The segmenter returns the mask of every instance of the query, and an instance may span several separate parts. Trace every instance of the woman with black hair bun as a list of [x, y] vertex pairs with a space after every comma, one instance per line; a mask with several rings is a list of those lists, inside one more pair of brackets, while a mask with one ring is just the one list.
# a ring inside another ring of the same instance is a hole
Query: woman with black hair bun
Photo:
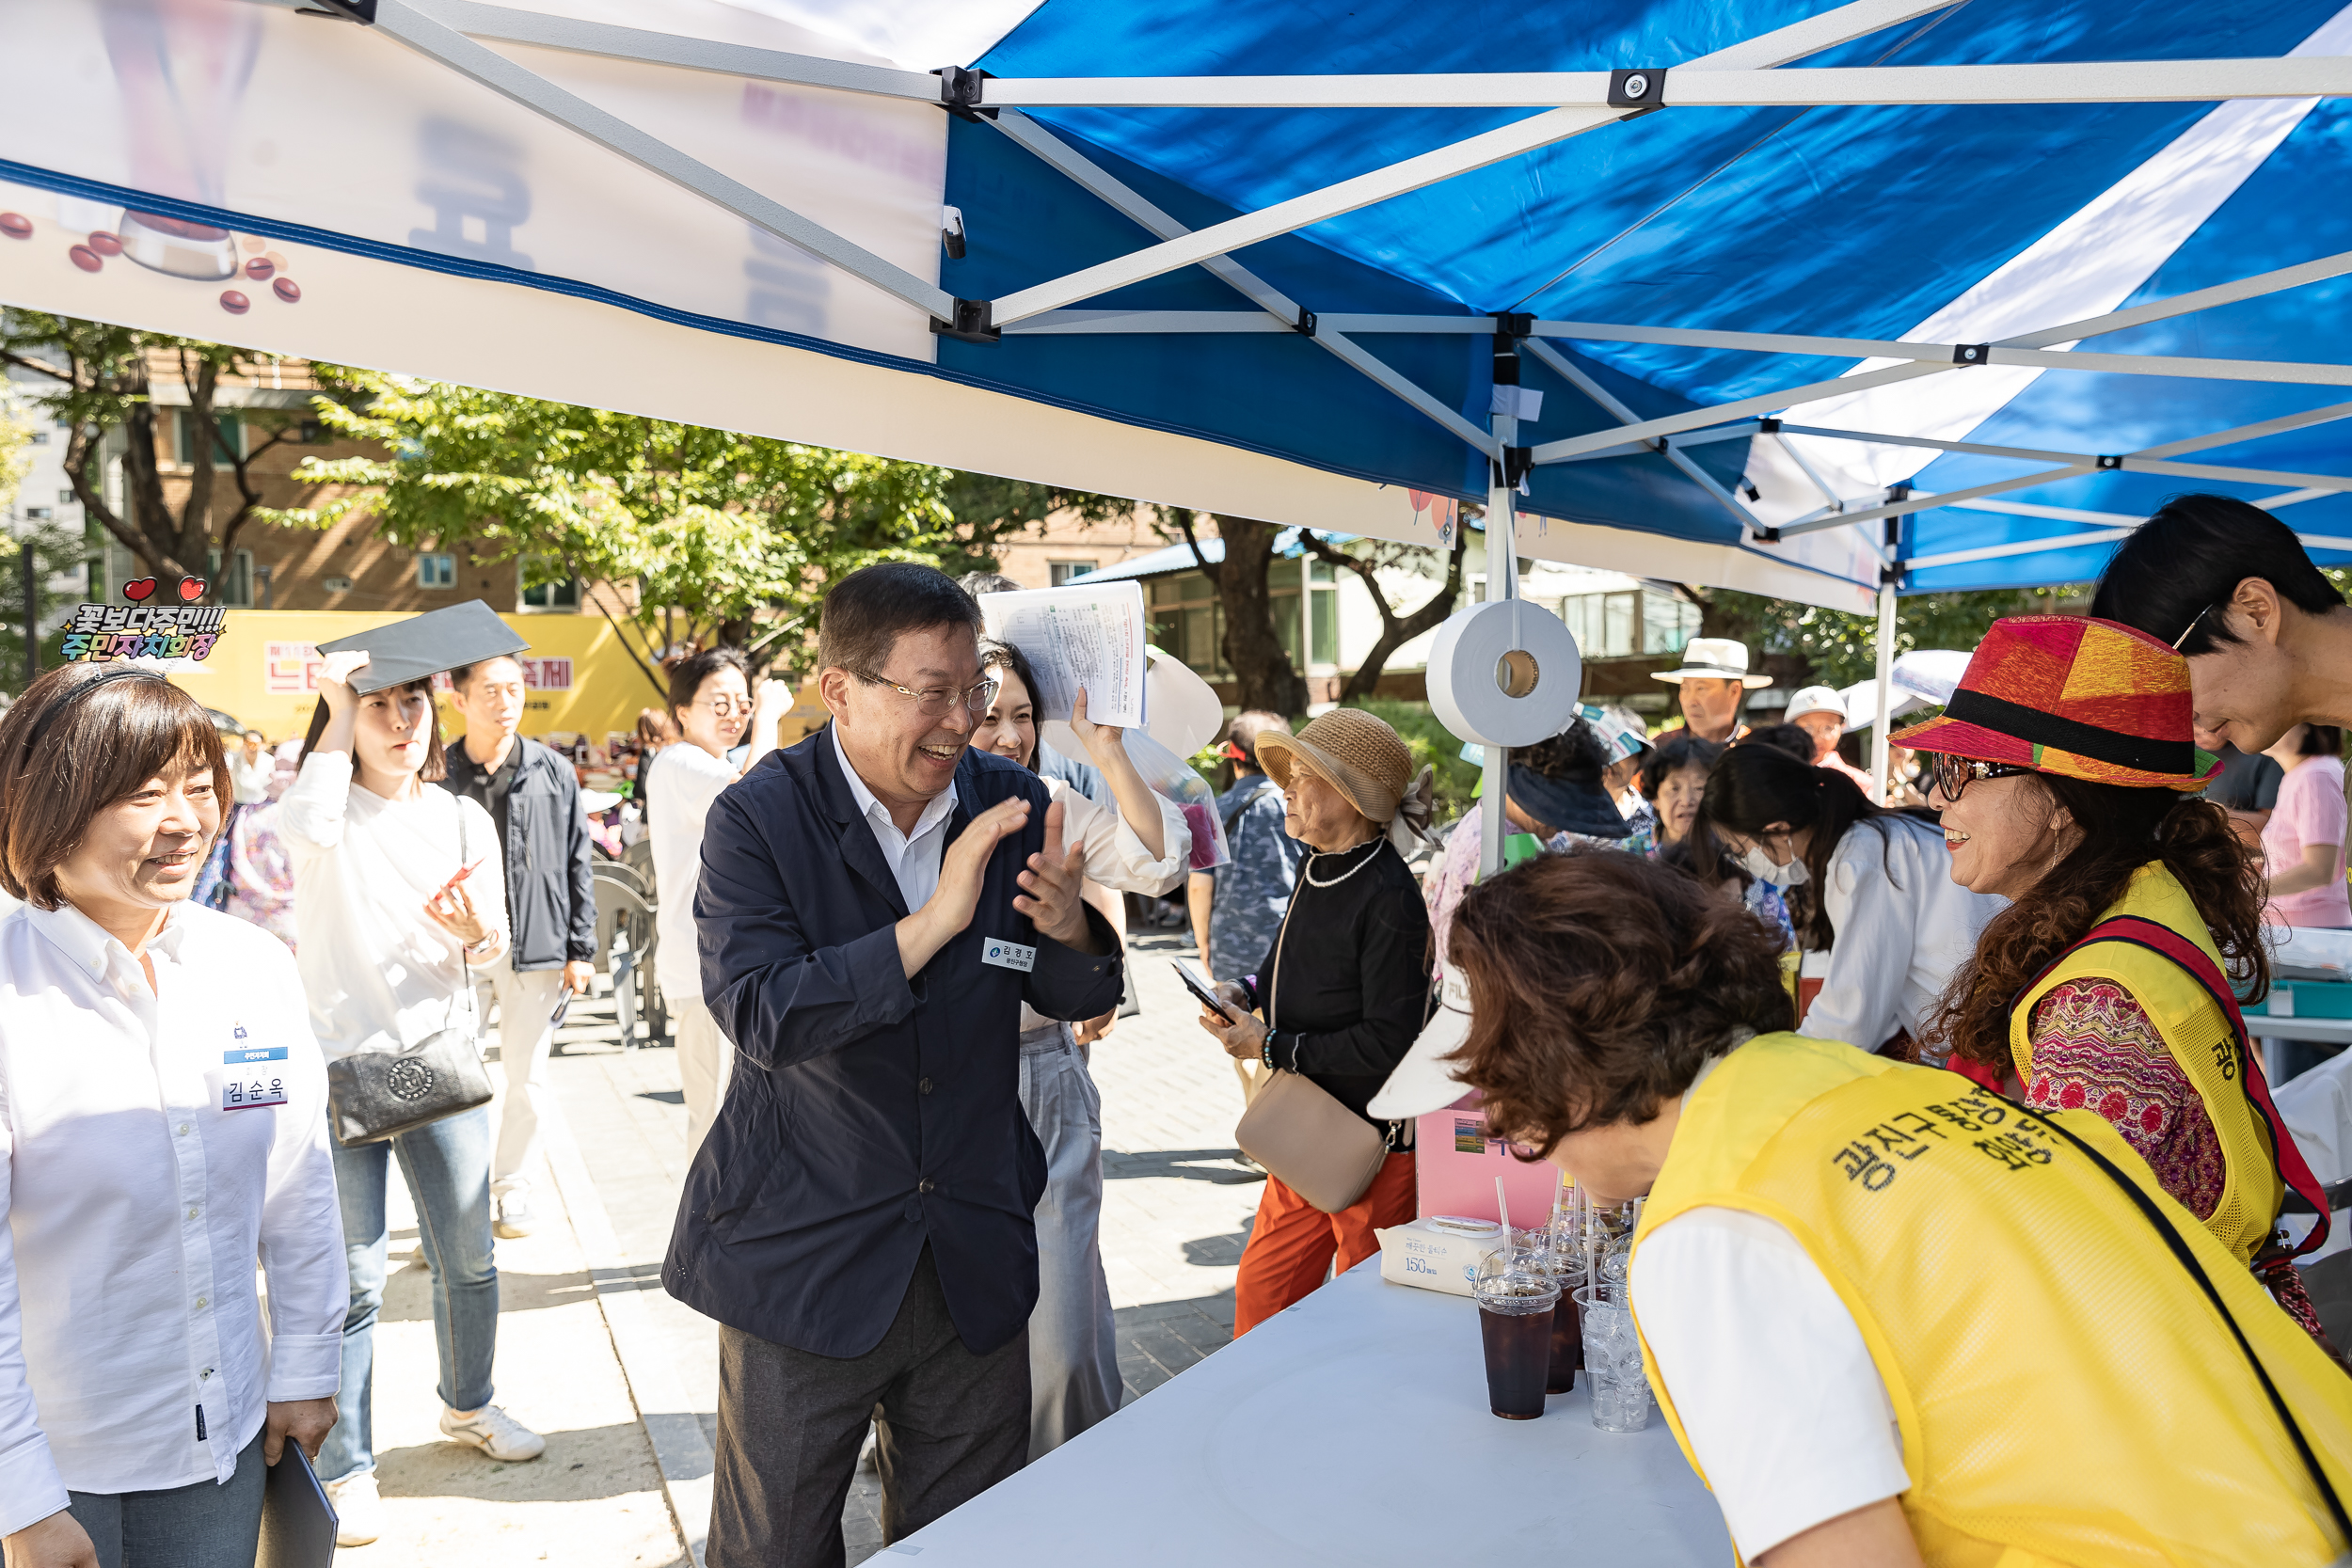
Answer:
[[1770, 745], [1742, 742], [1723, 754], [1708, 775], [1692, 838], [1719, 843], [1744, 873], [1784, 895], [1799, 949], [1827, 955], [1827, 971], [1800, 1024], [1814, 1037], [1842, 1039], [1863, 1050], [1909, 1056], [1952, 973], [1965, 962], [2000, 901], [1954, 884], [1935, 827], [1920, 818], [1875, 805], [1851, 779]]

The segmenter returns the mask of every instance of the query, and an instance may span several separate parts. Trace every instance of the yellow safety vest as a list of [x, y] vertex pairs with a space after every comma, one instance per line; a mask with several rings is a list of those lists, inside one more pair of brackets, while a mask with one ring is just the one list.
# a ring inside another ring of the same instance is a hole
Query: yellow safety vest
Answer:
[[[2352, 1499], [2352, 1381], [2275, 1305], [2250, 1273], [2159, 1188], [2143, 1162], [2092, 1112], [2031, 1115], [1951, 1073], [1870, 1056], [1843, 1044], [1776, 1033], [1737, 1047], [1690, 1096], [1632, 1244], [1693, 1207], [1723, 1207], [1759, 1214], [1786, 1227], [1819, 1266], [1856, 1321], [1898, 1417], [1910, 1487], [1899, 1499], [1930, 1568], [2022, 1568], [2043, 1564], [2318, 1568], [2345, 1551], [2321, 1492], [2226, 1322], [2136, 1200], [2049, 1122], [2057, 1121], [2139, 1186], [2176, 1228], [2279, 1390], [2340, 1495]], [[1646, 1343], [1649, 1378], [1687, 1459], [1705, 1476]]]
[[[2242, 1062], [2234, 1032], [2211, 994], [2177, 964], [2158, 953], [2123, 942], [2098, 942], [2064, 955], [2024, 996], [2010, 1017], [2010, 1043], [2020, 1083], [2032, 1081], [2032, 1050], [2027, 1037], [2033, 1009], [2051, 990], [2073, 979], [2104, 978], [2120, 985], [2144, 1009], [2200, 1098], [2218, 1137], [2225, 1163], [2222, 1196], [2202, 1225], [2243, 1260], [2249, 1261], [2273, 1232], [2285, 1196], [2268, 1127], [2245, 1093]], [[2201, 916], [2173, 874], [2158, 861], [2136, 870], [2122, 898], [2100, 917], [2135, 916], [2161, 925], [2189, 940], [2221, 968], [2220, 957]]]

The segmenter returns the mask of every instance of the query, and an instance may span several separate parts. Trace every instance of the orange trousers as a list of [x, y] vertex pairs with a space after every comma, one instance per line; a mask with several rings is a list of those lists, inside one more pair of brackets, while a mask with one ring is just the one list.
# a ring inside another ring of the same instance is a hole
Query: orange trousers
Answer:
[[1336, 1258], [1338, 1273], [1346, 1271], [1379, 1250], [1375, 1228], [1399, 1226], [1414, 1218], [1417, 1203], [1414, 1154], [1406, 1150], [1389, 1154], [1370, 1187], [1353, 1206], [1331, 1215], [1319, 1211], [1279, 1180], [1268, 1176], [1250, 1237], [1241, 1257], [1235, 1289], [1234, 1333], [1236, 1338], [1307, 1296], [1323, 1284]]

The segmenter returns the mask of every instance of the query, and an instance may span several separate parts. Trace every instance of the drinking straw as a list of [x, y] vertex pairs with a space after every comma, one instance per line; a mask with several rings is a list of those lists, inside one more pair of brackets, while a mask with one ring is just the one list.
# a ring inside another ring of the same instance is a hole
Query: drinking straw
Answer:
[[1563, 1212], [1566, 1187], [1565, 1170], [1555, 1165], [1555, 1191], [1547, 1240], [1549, 1251], [1557, 1252], [1559, 1228]]
[[1596, 1302], [1600, 1299], [1593, 1234], [1594, 1227], [1594, 1216], [1589, 1194], [1579, 1185], [1580, 1211], [1587, 1285], [1593, 1289]]
[[1496, 1186], [1502, 1243], [1503, 1266], [1507, 1272], [1511, 1262], [1512, 1237], [1502, 1177], [1497, 1176]]

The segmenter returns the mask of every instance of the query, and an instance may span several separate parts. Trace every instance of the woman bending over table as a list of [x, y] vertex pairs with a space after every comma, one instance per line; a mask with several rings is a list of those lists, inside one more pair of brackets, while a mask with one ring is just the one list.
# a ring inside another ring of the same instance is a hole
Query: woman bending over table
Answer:
[[1629, 1290], [1651, 1383], [1685, 1455], [1712, 1489], [1740, 1557], [1764, 1568], [1886, 1568], [2197, 1563], [2211, 1568], [2323, 1568], [2352, 1545], [2341, 1500], [2352, 1488], [2352, 1383], [2271, 1302], [2233, 1254], [2177, 1211], [2113, 1128], [2090, 1112], [2026, 1110], [1946, 1073], [1796, 1035], [1770, 932], [1686, 877], [1629, 855], [1577, 854], [1536, 859], [1471, 889], [1456, 911], [1448, 952], [1473, 999], [1463, 1079], [1482, 1094], [1490, 1132], [1539, 1148], [1601, 1203], [1647, 1196], [1633, 1240]]

